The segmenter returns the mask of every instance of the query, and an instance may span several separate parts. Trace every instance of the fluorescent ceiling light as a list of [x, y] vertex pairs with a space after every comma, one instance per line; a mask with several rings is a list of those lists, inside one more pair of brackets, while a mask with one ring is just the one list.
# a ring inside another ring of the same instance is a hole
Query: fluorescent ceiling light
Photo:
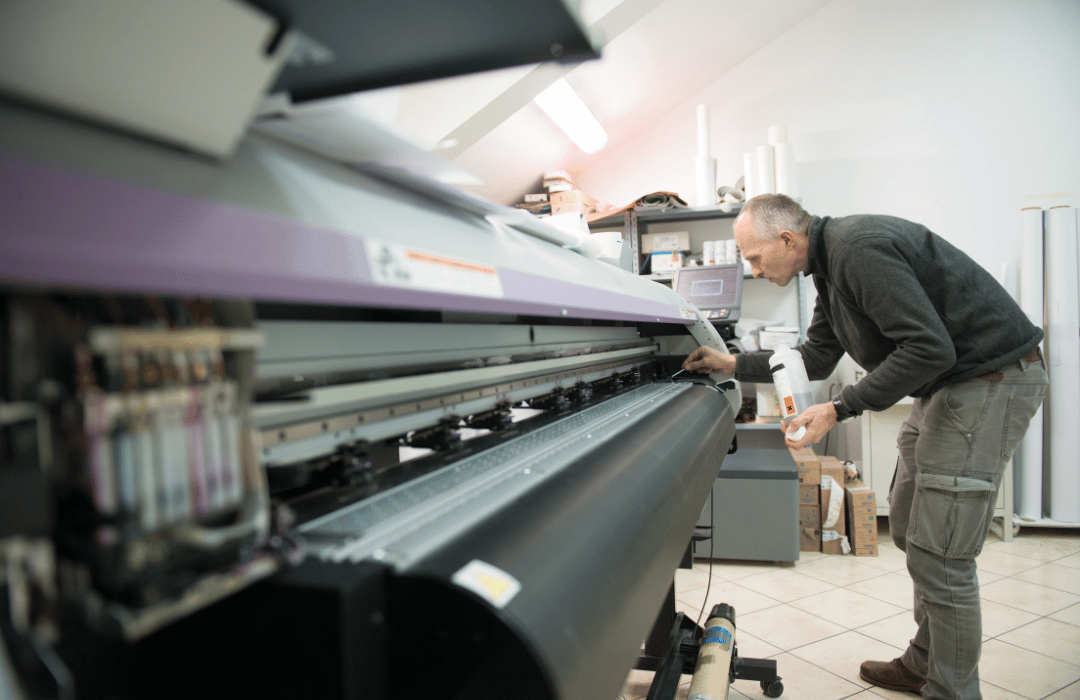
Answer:
[[597, 153], [607, 143], [607, 135], [603, 128], [565, 79], [561, 78], [535, 97], [535, 101], [562, 130], [586, 153]]

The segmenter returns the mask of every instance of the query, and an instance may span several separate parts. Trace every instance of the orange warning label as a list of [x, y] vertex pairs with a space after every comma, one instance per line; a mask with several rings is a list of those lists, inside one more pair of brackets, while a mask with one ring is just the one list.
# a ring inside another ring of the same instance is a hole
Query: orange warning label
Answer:
[[789, 396], [785, 396], [783, 399], [785, 412], [787, 416], [795, 415], [796, 411], [793, 401], [793, 397]]

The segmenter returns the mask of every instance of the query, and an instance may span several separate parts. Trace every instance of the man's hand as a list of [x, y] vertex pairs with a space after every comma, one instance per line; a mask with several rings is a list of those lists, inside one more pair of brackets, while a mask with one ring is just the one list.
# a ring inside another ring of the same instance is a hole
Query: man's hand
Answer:
[[790, 421], [781, 421], [781, 425], [784, 432], [795, 431], [800, 427], [806, 426], [806, 434], [797, 442], [785, 437], [785, 444], [792, 449], [799, 449], [811, 443], [818, 443], [836, 424], [836, 413], [835, 408], [831, 402], [817, 404], [810, 407], [801, 414]]
[[701, 346], [690, 354], [681, 367], [688, 372], [734, 374], [736, 366], [735, 356], [706, 346]]

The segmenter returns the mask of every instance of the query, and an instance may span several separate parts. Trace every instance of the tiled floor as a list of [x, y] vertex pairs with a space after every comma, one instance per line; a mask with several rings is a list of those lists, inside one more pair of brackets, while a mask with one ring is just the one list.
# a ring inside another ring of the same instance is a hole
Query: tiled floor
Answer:
[[[880, 518], [879, 557], [871, 558], [803, 553], [795, 566], [718, 560], [712, 562], [712, 583], [706, 600], [709, 560], [697, 560], [693, 570], [680, 570], [676, 575], [677, 608], [696, 619], [704, 601], [707, 613], [715, 603], [728, 603], [736, 609], [738, 651], [744, 657], [775, 658], [785, 689], [782, 698], [798, 700], [910, 699], [918, 696], [875, 688], [859, 678], [859, 664], [868, 659], [887, 661], [900, 655], [916, 629], [912, 617], [912, 586], [903, 555], [888, 538], [886, 519]], [[1080, 529], [1024, 529], [1008, 544], [992, 532], [978, 560], [984, 624], [984, 639], [980, 669], [983, 700], [1080, 700]], [[652, 673], [632, 671], [620, 697], [629, 700], [647, 696]], [[736, 680], [728, 696], [733, 700], [764, 698], [756, 682]], [[679, 699], [688, 695], [689, 676], [684, 676]]]

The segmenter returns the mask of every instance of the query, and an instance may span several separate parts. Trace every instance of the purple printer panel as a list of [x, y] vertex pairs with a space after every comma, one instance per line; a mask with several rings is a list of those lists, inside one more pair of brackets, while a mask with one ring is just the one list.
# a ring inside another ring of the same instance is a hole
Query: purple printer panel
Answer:
[[243, 207], [72, 172], [0, 157], [0, 279], [38, 286], [65, 287], [192, 296], [210, 296], [304, 303], [407, 308], [638, 321], [688, 322], [679, 317], [679, 307], [509, 269], [499, 269], [503, 297], [473, 296], [381, 285], [372, 279], [363, 239]]

